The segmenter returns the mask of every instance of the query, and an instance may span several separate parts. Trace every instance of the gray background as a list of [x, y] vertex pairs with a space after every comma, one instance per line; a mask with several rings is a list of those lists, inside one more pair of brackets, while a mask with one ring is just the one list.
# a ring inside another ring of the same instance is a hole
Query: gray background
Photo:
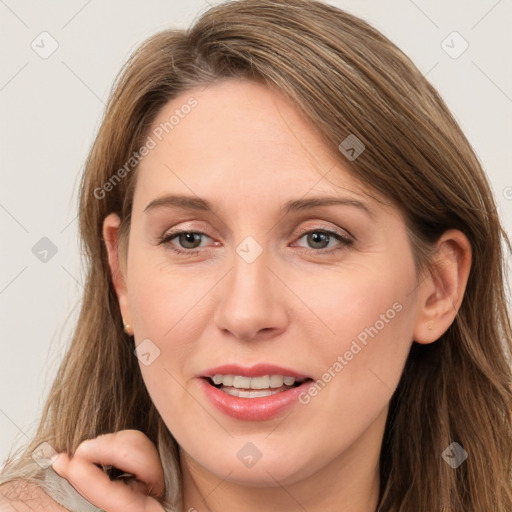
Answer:
[[[87, 1], [83, 0], [32, 2], [24, 0], [0, 0], [0, 45], [2, 57], [0, 72], [0, 173], [0, 235], [0, 466], [11, 445], [20, 446], [33, 434], [42, 405], [70, 337], [82, 291], [82, 272], [78, 248], [76, 213], [78, 180], [115, 75], [137, 45], [154, 32], [169, 27], [187, 28], [198, 15], [216, 2], [212, 0]], [[329, 2], [367, 20], [397, 44], [414, 62], [440, 92], [470, 140], [491, 181], [507, 231], [512, 234], [512, 98], [511, 56], [512, 46], [512, 0], [449, 1], [405, 0], [376, 1], [340, 0]], [[57, 252], [48, 254], [44, 263], [31, 250], [44, 236], [51, 240]], [[453, 54], [462, 48], [463, 41], [452, 37], [441, 43], [456, 30], [470, 46], [457, 58], [452, 58], [445, 49]], [[57, 50], [46, 59], [39, 56], [53, 45], [58, 44]]]

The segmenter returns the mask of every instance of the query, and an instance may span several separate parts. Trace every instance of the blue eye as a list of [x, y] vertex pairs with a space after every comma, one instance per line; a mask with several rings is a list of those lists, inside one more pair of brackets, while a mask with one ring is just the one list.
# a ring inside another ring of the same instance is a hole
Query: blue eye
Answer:
[[[353, 240], [334, 231], [323, 229], [311, 229], [301, 233], [300, 239], [307, 237], [308, 243], [323, 246], [321, 247], [313, 247], [313, 249], [304, 248], [307, 252], [317, 254], [328, 254], [345, 249], [353, 244]], [[159, 244], [165, 244], [173, 251], [179, 254], [192, 256], [198, 254], [201, 250], [200, 245], [202, 236], [209, 238], [205, 233], [193, 231], [182, 230], [168, 233], [159, 238]], [[327, 241], [328, 246], [332, 238], [340, 243], [334, 247], [326, 250], [324, 244]], [[171, 241], [177, 238], [181, 247], [178, 247]], [[190, 244], [194, 247], [185, 247]]]

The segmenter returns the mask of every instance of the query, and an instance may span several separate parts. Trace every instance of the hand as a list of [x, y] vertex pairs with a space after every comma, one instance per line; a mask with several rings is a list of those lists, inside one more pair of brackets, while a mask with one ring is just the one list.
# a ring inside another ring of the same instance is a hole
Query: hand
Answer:
[[[107, 512], [164, 512], [163, 508], [154, 497], [162, 497], [164, 493], [164, 482], [163, 469], [155, 446], [142, 432], [135, 430], [125, 430], [115, 433], [107, 434], [82, 442], [71, 459], [66, 452], [61, 452], [52, 466], [56, 473], [67, 480], [87, 501]], [[99, 466], [110, 465], [133, 475], [136, 480], [129, 482], [118, 480], [112, 481], [106, 473]]]

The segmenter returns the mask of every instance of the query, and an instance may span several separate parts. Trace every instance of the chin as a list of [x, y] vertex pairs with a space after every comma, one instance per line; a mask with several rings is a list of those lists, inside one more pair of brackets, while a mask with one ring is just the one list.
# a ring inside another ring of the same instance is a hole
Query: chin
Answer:
[[[261, 448], [261, 457], [257, 460], [243, 460], [247, 453], [251, 453], [251, 448], [241, 449], [239, 445], [243, 447], [248, 445], [249, 441], [245, 444], [239, 437], [236, 441], [236, 448], [226, 447], [222, 456], [204, 458], [200, 456], [195, 459], [196, 463], [203, 467], [220, 479], [249, 487], [277, 487], [281, 485], [290, 485], [298, 482], [320, 469], [317, 465], [327, 464], [328, 461], [318, 461], [315, 465], [302, 450], [293, 450], [284, 445], [279, 448], [269, 446]], [[290, 457], [290, 453], [295, 455]]]

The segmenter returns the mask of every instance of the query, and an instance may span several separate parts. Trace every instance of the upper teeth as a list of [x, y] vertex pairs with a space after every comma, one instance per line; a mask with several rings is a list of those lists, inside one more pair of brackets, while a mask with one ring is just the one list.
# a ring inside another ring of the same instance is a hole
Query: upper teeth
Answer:
[[296, 379], [294, 377], [277, 375], [269, 375], [258, 377], [252, 377], [216, 374], [212, 380], [217, 385], [221, 384], [225, 386], [230, 386], [241, 389], [257, 389], [278, 388], [284, 385], [291, 386], [295, 383]]

